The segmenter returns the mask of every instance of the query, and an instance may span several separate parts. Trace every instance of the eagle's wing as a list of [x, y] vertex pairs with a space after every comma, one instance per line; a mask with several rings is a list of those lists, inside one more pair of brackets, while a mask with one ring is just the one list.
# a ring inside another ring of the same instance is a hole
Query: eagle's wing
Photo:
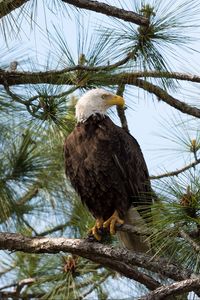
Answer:
[[120, 145], [120, 151], [113, 154], [114, 161], [123, 179], [126, 183], [126, 188], [129, 195], [129, 200], [131, 204], [125, 215], [124, 219], [125, 223], [130, 225], [135, 228], [137, 233], [119, 232], [118, 231], [118, 235], [123, 244], [130, 250], [142, 252], [150, 251], [150, 243], [146, 234], [144, 233], [148, 231], [148, 225], [143, 217], [144, 212], [150, 211], [150, 206], [148, 205], [152, 203], [152, 196], [148, 170], [142, 152], [138, 143], [135, 138], [128, 134], [124, 134], [121, 128], [117, 128]]

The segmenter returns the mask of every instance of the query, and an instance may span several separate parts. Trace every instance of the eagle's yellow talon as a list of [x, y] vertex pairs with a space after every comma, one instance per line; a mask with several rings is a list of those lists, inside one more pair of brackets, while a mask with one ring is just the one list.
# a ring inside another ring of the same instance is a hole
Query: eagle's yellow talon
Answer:
[[118, 224], [122, 225], [124, 222], [119, 216], [117, 211], [115, 211], [111, 217], [106, 221], [103, 224], [103, 228], [109, 228], [110, 234], [113, 235], [116, 233], [115, 227], [117, 223]]
[[100, 241], [101, 240], [101, 236], [98, 232], [99, 230], [103, 225], [103, 220], [101, 217], [100, 219], [96, 219], [96, 223], [95, 224], [89, 231], [89, 233], [93, 235], [94, 236], [96, 240]]

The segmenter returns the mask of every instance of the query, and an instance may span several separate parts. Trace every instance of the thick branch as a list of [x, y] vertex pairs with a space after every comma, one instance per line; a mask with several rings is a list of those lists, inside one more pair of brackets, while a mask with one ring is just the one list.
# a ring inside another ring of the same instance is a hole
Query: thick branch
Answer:
[[61, 0], [64, 2], [75, 6], [81, 8], [93, 11], [104, 14], [108, 16], [116, 17], [125, 21], [134, 23], [140, 25], [148, 25], [150, 21], [146, 18], [131, 11], [129, 11], [112, 6], [105, 3], [89, 0]]
[[121, 262], [117, 260], [109, 259], [111, 258], [99, 257], [98, 256], [95, 258], [95, 262], [110, 268], [118, 272], [126, 277], [130, 279], [132, 279], [144, 285], [150, 290], [154, 290], [160, 286], [160, 283], [151, 277], [142, 272], [138, 271], [136, 267], [130, 266], [123, 262]]
[[193, 82], [200, 83], [200, 76], [191, 74], [175, 72], [168, 72], [150, 71], [138, 71], [140, 72], [128, 73], [120, 73], [119, 76], [122, 77], [127, 80], [130, 79], [128, 80], [135, 78], [167, 78], [179, 80], [184, 81], [188, 81]]
[[[96, 85], [121, 85], [125, 84], [134, 85], [143, 89], [157, 96], [159, 100], [161, 100], [171, 106], [175, 108], [183, 113], [194, 116], [200, 119], [200, 110], [196, 107], [191, 106], [173, 97], [160, 87], [141, 79], [135, 78], [135, 76], [130, 76], [130, 74], [126, 74], [126, 77], [124, 73], [115, 75], [114, 74], [107, 76], [100, 76], [98, 79], [98, 74], [96, 75], [97, 77], [93, 77], [87, 80], [86, 84], [90, 85], [94, 85], [94, 81]], [[23, 72], [19, 73], [15, 72], [10, 73], [0, 69], [0, 84], [6, 85], [5, 84], [9, 85], [26, 84], [30, 83], [35, 84], [42, 83], [59, 84], [76, 85], [69, 73], [61, 73], [61, 71], [35, 72], [36, 73], [27, 72]]]
[[152, 180], [164, 178], [166, 177], [177, 176], [181, 173], [184, 172], [189, 169], [196, 166], [196, 165], [200, 163], [200, 159], [197, 159], [196, 161], [182, 168], [175, 171], [165, 173], [158, 175], [154, 175], [150, 176], [151, 181]]
[[5, 1], [1, 1], [0, 6], [0, 18], [1, 18], [10, 13], [17, 8], [21, 6], [30, 0], [3, 0]]
[[[42, 72], [8, 72], [4, 70], [0, 69], [0, 84], [5, 84], [5, 80], [9, 86], [13, 85], [24, 84], [36, 84], [41, 83], [62, 84], [65, 82], [66, 84], [73, 85], [70, 75], [68, 73], [80, 70], [89, 72], [94, 73], [108, 70], [112, 68], [115, 68], [119, 65], [126, 63], [130, 58], [131, 54], [126, 57], [120, 61], [112, 65], [107, 66], [103, 66], [91, 67], [79, 65], [62, 69], [63, 70], [54, 70]], [[133, 84], [137, 78], [163, 78], [161, 77], [200, 83], [200, 76], [175, 72], [164, 72], [150, 71], [148, 72], [142, 72], [126, 73], [124, 72], [116, 74], [112, 74], [112, 76], [104, 74], [105, 80], [101, 75], [101, 81], [99, 81], [99, 84], [106, 84], [108, 81], [108, 85], [112, 85], [129, 84]]]
[[200, 278], [195, 278], [197, 279], [189, 279], [174, 283], [170, 285], [166, 286], [159, 287], [159, 288], [152, 292], [147, 295], [140, 298], [137, 300], [155, 300], [168, 299], [167, 297], [171, 296], [171, 295], [175, 296], [176, 295], [181, 295], [181, 294], [195, 290], [198, 290], [200, 287]]
[[175, 280], [182, 280], [190, 278], [192, 274], [192, 271], [188, 269], [183, 269], [179, 267], [172, 263], [168, 263], [166, 260], [157, 258], [153, 260], [151, 256], [139, 253], [135, 253], [122, 248], [116, 248], [105, 245], [99, 243], [89, 242], [79, 239], [55, 238], [32, 238], [23, 236], [19, 234], [9, 233], [0, 233], [0, 249], [3, 250], [17, 251], [21, 251], [29, 253], [57, 253], [61, 251], [65, 252], [69, 252], [89, 259], [95, 262], [99, 263], [98, 258], [105, 259], [105, 266], [108, 266], [108, 260], [111, 262], [115, 260], [122, 263], [126, 264], [130, 267], [135, 266], [142, 267], [151, 271], [161, 274], [166, 277]]

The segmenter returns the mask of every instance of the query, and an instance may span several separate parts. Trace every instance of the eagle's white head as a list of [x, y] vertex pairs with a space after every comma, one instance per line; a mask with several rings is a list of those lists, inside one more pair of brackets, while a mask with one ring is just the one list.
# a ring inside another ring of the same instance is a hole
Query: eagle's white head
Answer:
[[93, 89], [85, 93], [78, 101], [76, 105], [76, 117], [78, 122], [84, 122], [92, 115], [98, 114], [105, 115], [108, 108], [114, 105], [124, 106], [124, 99], [120, 96], [111, 93], [103, 89], [97, 88], [98, 89]]

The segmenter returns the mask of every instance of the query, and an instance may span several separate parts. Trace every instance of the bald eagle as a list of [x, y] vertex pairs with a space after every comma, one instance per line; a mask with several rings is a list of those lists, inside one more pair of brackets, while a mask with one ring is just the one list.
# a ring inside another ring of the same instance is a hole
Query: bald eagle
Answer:
[[[81, 200], [88, 208], [96, 220], [95, 226], [91, 229], [91, 234], [98, 240], [102, 239], [98, 229], [105, 228], [112, 234], [115, 234], [115, 230], [116, 224], [121, 224], [125, 223], [145, 226], [145, 222], [141, 215], [141, 208], [149, 206], [152, 201], [150, 184], [148, 170], [142, 153], [139, 145], [135, 138], [120, 127], [114, 124], [110, 118], [106, 115], [107, 109], [114, 105], [124, 106], [124, 98], [99, 88], [86, 92], [78, 101], [76, 105], [76, 112], [77, 124], [72, 132], [67, 136], [64, 146], [65, 171], [75, 189], [80, 196]], [[138, 251], [145, 251], [149, 248], [144, 238], [137, 235], [121, 232], [120, 235], [126, 247]]]

